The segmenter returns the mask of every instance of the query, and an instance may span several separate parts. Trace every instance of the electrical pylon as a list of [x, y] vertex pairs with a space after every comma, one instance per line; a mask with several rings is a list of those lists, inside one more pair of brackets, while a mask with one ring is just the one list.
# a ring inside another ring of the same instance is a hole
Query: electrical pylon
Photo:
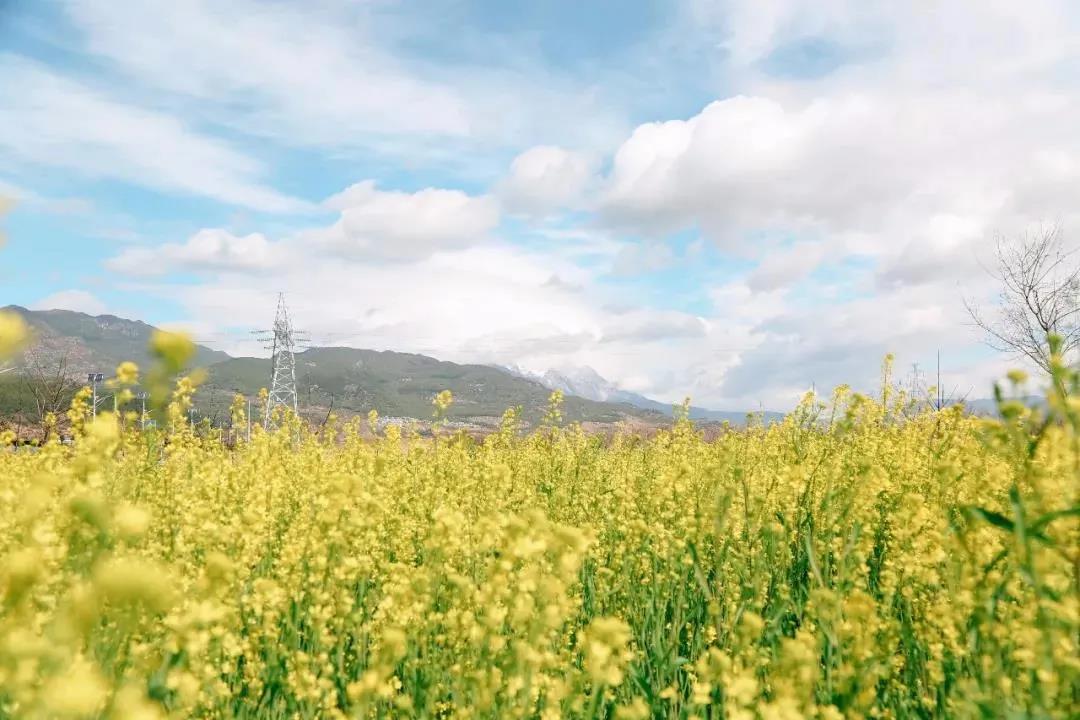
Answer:
[[276, 314], [271, 337], [271, 333], [266, 333], [267, 347], [272, 353], [272, 375], [269, 393], [264, 413], [264, 426], [269, 428], [275, 408], [286, 407], [297, 413], [298, 409], [294, 352], [300, 339], [292, 324], [285, 301], [284, 293], [279, 293]]

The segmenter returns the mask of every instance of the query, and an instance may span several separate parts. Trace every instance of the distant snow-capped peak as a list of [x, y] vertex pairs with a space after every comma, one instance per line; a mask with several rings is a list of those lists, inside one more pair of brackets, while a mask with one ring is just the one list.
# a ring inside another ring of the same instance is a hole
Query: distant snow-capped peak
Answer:
[[566, 393], [591, 400], [604, 402], [617, 399], [623, 392], [618, 386], [602, 377], [592, 367], [582, 366], [550, 369], [539, 378], [544, 385], [552, 389], [559, 389]]

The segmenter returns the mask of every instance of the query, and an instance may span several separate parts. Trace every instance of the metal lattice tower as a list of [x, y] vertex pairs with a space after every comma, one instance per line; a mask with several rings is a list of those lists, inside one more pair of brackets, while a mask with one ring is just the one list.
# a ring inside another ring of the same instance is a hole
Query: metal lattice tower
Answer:
[[275, 319], [272, 331], [261, 333], [262, 339], [267, 342], [266, 348], [272, 351], [272, 375], [269, 393], [264, 414], [264, 426], [269, 427], [274, 410], [279, 407], [287, 407], [297, 414], [298, 404], [294, 352], [303, 340], [303, 334], [296, 331], [293, 327], [285, 301], [284, 293], [279, 293]]

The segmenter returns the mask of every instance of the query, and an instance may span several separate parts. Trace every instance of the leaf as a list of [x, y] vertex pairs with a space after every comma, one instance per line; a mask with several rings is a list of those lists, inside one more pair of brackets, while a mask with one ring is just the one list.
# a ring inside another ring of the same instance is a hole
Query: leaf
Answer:
[[1008, 550], [1007, 548], [998, 552], [991, 561], [984, 566], [984, 573], [987, 573], [991, 570], [1003, 559], [1008, 555]]
[[[973, 506], [966, 506], [965, 509], [973, 518], [983, 520], [995, 526], [1012, 533], [1016, 531], [1016, 523], [1011, 519], [995, 511]], [[1025, 529], [1025, 533], [1045, 544], [1052, 544], [1051, 539], [1041, 531], [1041, 526], [1037, 525]]]
[[1017, 509], [1021, 509], [1021, 498], [1017, 487], [1015, 484], [1010, 487], [1009, 492], [1009, 496], [1010, 500]]
[[1034, 533], [1038, 533], [1050, 523], [1062, 517], [1075, 516], [1080, 517], [1080, 506], [1073, 507], [1049, 512], [1039, 517], [1032, 525], [1030, 530]]
[[972, 506], [968, 506], [964, 509], [974, 518], [983, 520], [995, 526], [1011, 532], [1015, 531], [1015, 524], [1012, 520], [997, 512], [983, 508]]

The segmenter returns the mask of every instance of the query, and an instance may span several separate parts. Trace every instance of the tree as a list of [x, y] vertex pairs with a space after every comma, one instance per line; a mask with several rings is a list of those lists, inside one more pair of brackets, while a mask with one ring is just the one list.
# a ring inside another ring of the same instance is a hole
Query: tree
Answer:
[[47, 419], [52, 415], [60, 424], [66, 419], [65, 412], [70, 405], [72, 397], [80, 385], [69, 364], [67, 352], [62, 352], [55, 355], [44, 354], [32, 349], [24, 353], [24, 365], [22, 375], [25, 386], [34, 399], [36, 418], [44, 435], [48, 433]]
[[999, 239], [996, 246], [996, 267], [988, 272], [999, 283], [998, 304], [990, 316], [970, 300], [964, 299], [965, 306], [975, 325], [983, 331], [987, 344], [999, 351], [1026, 358], [1048, 373], [1050, 369], [1049, 335], [1057, 335], [1061, 340], [1061, 354], [1071, 364], [1080, 344], [1080, 265], [1075, 261], [1074, 252], [1065, 250], [1060, 226], [1055, 226], [1012, 240]]

